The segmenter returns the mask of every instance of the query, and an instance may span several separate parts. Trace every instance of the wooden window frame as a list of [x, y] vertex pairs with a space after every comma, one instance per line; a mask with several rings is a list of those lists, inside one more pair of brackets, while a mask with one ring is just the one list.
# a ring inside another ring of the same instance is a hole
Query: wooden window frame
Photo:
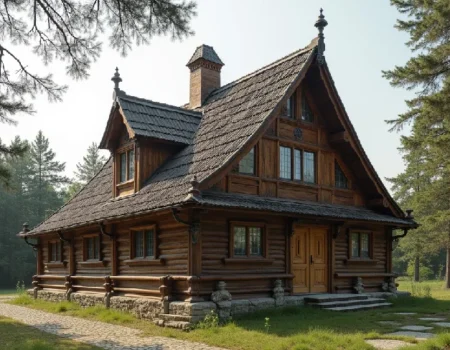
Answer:
[[[224, 259], [224, 262], [228, 263], [235, 262], [265, 262], [270, 263], [274, 260], [268, 258], [268, 245], [267, 224], [260, 222], [234, 221], [229, 221], [229, 257]], [[261, 240], [262, 244], [262, 256], [254, 256], [250, 255], [249, 227], [256, 227], [261, 228], [262, 232], [262, 238]], [[234, 229], [236, 226], [245, 227], [246, 229], [246, 255], [234, 255]]]
[[[348, 176], [341, 165], [341, 164], [336, 158], [335, 160], [334, 179], [334, 186], [336, 189], [343, 190], [347, 190], [351, 189], [351, 182]], [[347, 185], [347, 187], [340, 187], [336, 186], [336, 164], [346, 179]]]
[[[54, 264], [59, 264], [63, 262], [63, 245], [61, 241], [62, 240], [56, 239], [54, 240], [52, 240], [48, 241], [48, 263]], [[57, 260], [52, 260], [53, 250], [53, 245], [55, 244], [59, 245], [60, 253], [59, 251], [59, 256]]]
[[[93, 262], [102, 262], [103, 258], [102, 255], [102, 251], [101, 246], [102, 248], [102, 243], [101, 234], [99, 233], [95, 233], [91, 234], [85, 235], [83, 237], [83, 262], [88, 262], [86, 263]], [[94, 258], [90, 259], [88, 257], [88, 240], [93, 238], [98, 238], [98, 243], [97, 252], [98, 258]]]
[[[243, 158], [235, 165], [232, 171], [232, 173], [235, 175], [239, 175], [253, 177], [257, 177], [258, 175], [258, 154], [259, 156], [258, 148], [259, 148], [257, 143], [256, 145], [254, 145], [252, 149], [254, 150], [254, 172], [252, 173], [244, 173], [239, 171], [239, 165]], [[250, 151], [249, 152], [243, 157], [247, 156], [247, 155]]]
[[[280, 142], [278, 146], [278, 176], [279, 180], [284, 181], [292, 181], [298, 183], [306, 185], [317, 185], [317, 172], [318, 162], [317, 151], [306, 148], [302, 148]], [[281, 177], [281, 162], [280, 151], [281, 147], [287, 148], [291, 148], [291, 178], [285, 178]], [[304, 164], [304, 153], [306, 152], [314, 154], [314, 182], [306, 182], [304, 179], [304, 173], [305, 169]], [[301, 179], [295, 179], [295, 150], [300, 151], [301, 175]]]
[[[347, 262], [374, 262], [374, 244], [373, 231], [364, 229], [352, 229], [348, 231], [348, 257]], [[361, 234], [368, 234], [369, 238], [369, 257], [366, 258], [361, 256], [361, 246], [362, 248], [361, 239]], [[352, 234], [354, 234], [357, 233], [359, 237], [359, 257], [353, 257], [352, 254]]]
[[[137, 226], [129, 228], [129, 249], [130, 255], [128, 260], [124, 260], [126, 264], [131, 266], [140, 265], [144, 266], [147, 265], [154, 265], [163, 264], [166, 262], [160, 256], [158, 234], [158, 228], [156, 224], [148, 224], [150, 225]], [[135, 257], [135, 245], [134, 238], [135, 232], [141, 231], [145, 231], [147, 230], [153, 230], [154, 253], [154, 257], [149, 257], [145, 256], [146, 250], [146, 244], [145, 235], [143, 240], [144, 248], [144, 257]]]
[[[299, 118], [303, 123], [311, 125], [316, 123], [317, 115], [317, 114], [312, 106], [311, 100], [305, 90], [304, 92], [304, 89], [301, 93], [300, 100], [300, 116]], [[305, 120], [303, 117], [303, 107], [304, 102], [305, 100], [313, 116], [313, 120], [311, 121]]]
[[[133, 182], [135, 180], [136, 176], [137, 163], [136, 160], [136, 150], [135, 143], [130, 144], [117, 149], [116, 154], [116, 165], [117, 163], [116, 172], [116, 185], [121, 185]], [[129, 178], [129, 168], [128, 163], [129, 165], [129, 159], [128, 155], [130, 151], [134, 151], [134, 174], [132, 178]], [[126, 158], [125, 160], [126, 166], [125, 181], [121, 182], [120, 178], [121, 172], [121, 156], [122, 154], [126, 154]]]

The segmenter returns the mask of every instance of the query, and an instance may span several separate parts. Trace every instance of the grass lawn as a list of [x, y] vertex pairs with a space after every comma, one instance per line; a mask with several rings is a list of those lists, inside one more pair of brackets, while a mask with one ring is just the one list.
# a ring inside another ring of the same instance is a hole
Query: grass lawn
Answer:
[[[289, 308], [259, 312], [235, 319], [230, 323], [222, 327], [215, 327], [204, 329], [196, 329], [189, 332], [157, 327], [150, 322], [136, 319], [131, 315], [97, 306], [84, 309], [75, 304], [67, 302], [59, 303], [51, 303], [40, 300], [35, 301], [27, 296], [20, 296], [12, 303], [42, 310], [123, 325], [140, 329], [148, 336], [163, 336], [200, 342], [231, 349], [257, 350], [262, 349], [279, 350], [290, 349], [294, 350], [313, 349], [373, 349], [373, 347], [365, 343], [364, 339], [387, 338], [381, 334], [397, 331], [401, 327], [377, 323], [381, 321], [395, 321], [403, 325], [419, 325], [428, 323], [417, 319], [421, 316], [445, 316], [450, 323], [450, 292], [442, 289], [438, 282], [430, 282], [428, 287], [421, 283], [421, 290], [430, 290], [431, 297], [406, 297], [391, 300], [394, 304], [393, 308], [346, 313], [338, 313], [310, 308]], [[450, 349], [450, 336], [449, 329], [434, 327], [433, 332], [440, 334], [434, 339], [421, 343], [413, 349]], [[395, 312], [417, 312], [417, 315], [411, 316], [394, 315]], [[412, 284], [406, 281], [400, 283], [400, 290], [407, 290]], [[408, 341], [415, 344], [413, 338], [396, 338]], [[269, 318], [269, 326], [265, 327], [265, 318]]]
[[58, 350], [62, 349], [69, 350], [94, 350], [100, 348], [62, 338], [57, 336], [42, 332], [36, 329], [15, 321], [9, 318], [0, 317], [0, 349], [17, 350]]

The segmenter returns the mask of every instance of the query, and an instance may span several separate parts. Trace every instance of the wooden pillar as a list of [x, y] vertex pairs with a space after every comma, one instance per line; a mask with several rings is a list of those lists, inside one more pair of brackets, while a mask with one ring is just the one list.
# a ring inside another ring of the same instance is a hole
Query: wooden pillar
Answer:
[[335, 293], [335, 281], [334, 277], [335, 273], [335, 263], [336, 259], [335, 254], [335, 238], [333, 237], [337, 237], [337, 232], [333, 232], [334, 230], [338, 230], [340, 228], [336, 227], [335, 227], [331, 230], [331, 234], [329, 236], [330, 242], [329, 246], [330, 248], [329, 257], [330, 261], [328, 264], [330, 271], [329, 275], [330, 281], [329, 286], [329, 292], [331, 293]]
[[111, 256], [112, 254], [111, 261], [111, 275], [113, 276], [117, 276], [118, 274], [118, 246], [117, 241], [116, 228], [114, 224], [112, 224], [110, 229], [113, 236], [111, 240]]
[[392, 228], [388, 227], [386, 229], [385, 240], [386, 238], [386, 259], [387, 257], [386, 264], [386, 271], [387, 273], [391, 273], [392, 271], [392, 232], [393, 232]]
[[42, 275], [44, 271], [43, 266], [44, 266], [43, 261], [43, 249], [42, 244], [43, 246], [42, 239], [40, 238], [38, 238], [37, 243], [37, 255], [36, 253], [37, 259], [37, 265], [36, 263], [37, 268], [36, 271], [37, 275]]
[[70, 237], [69, 256], [69, 275], [71, 276], [75, 275], [76, 264], [75, 257], [75, 244], [74, 239], [75, 241], [75, 235], [72, 233]]
[[190, 257], [189, 255], [190, 264], [189, 275], [194, 276], [198, 276], [201, 274], [202, 264], [202, 238], [200, 222], [200, 214], [199, 210], [194, 209], [191, 216], [191, 224], [188, 228], [189, 232], [189, 237]]

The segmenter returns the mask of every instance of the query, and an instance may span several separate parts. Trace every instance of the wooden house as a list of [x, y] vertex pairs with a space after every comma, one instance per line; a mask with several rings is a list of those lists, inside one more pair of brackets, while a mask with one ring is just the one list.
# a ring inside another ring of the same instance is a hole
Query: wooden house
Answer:
[[322, 14], [316, 23], [320, 34], [309, 45], [231, 83], [221, 86], [220, 74], [224, 64], [211, 46], [203, 45], [197, 48], [187, 65], [190, 72], [190, 99], [187, 105], [178, 107], [128, 95], [120, 89], [121, 79], [117, 71], [112, 79], [115, 83], [113, 103], [100, 147], [111, 151], [111, 157], [100, 172], [71, 200], [45, 221], [30, 231], [26, 227], [19, 235], [29, 241], [31, 237], [37, 240], [37, 274], [34, 278], [35, 293], [58, 291], [83, 296], [107, 295], [109, 304], [115, 298], [125, 297], [166, 302], [164, 312], [172, 310], [168, 303], [201, 303], [210, 301], [219, 281], [236, 301], [272, 297], [275, 281], [285, 297], [313, 293], [336, 293], [375, 292], [391, 288], [393, 276], [391, 261], [392, 242], [399, 237], [392, 232], [399, 229], [405, 234], [417, 225], [409, 214], [405, 215], [387, 191], [364, 151], [340, 98], [325, 59], [323, 29], [327, 24]]

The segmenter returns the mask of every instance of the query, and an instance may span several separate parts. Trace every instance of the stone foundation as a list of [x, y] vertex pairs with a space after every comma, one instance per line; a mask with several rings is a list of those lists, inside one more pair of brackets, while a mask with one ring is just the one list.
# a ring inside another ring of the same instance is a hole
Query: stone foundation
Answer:
[[[222, 321], [225, 321], [232, 317], [243, 315], [262, 310], [285, 307], [303, 306], [304, 302], [305, 296], [284, 296], [276, 298], [255, 298], [243, 300], [222, 300], [230, 297], [223, 298], [224, 293], [216, 302], [211, 301], [205, 302], [194, 302], [194, 303], [178, 301], [169, 302], [168, 307], [165, 314], [164, 302], [160, 300], [134, 297], [112, 296], [108, 299], [110, 308], [130, 313], [139, 318], [153, 321], [156, 325], [173, 327], [183, 329], [187, 329], [193, 324], [203, 320], [205, 316], [213, 311], [217, 313]], [[69, 295], [70, 301], [77, 303], [83, 307], [88, 307], [98, 305], [102, 305], [107, 306], [108, 301], [103, 294], [75, 292]], [[65, 291], [51, 290], [29, 290], [28, 294], [47, 301], [56, 302], [66, 301], [67, 297]], [[387, 298], [398, 294], [386, 292], [378, 292], [376, 293], [364, 293], [370, 296]]]

